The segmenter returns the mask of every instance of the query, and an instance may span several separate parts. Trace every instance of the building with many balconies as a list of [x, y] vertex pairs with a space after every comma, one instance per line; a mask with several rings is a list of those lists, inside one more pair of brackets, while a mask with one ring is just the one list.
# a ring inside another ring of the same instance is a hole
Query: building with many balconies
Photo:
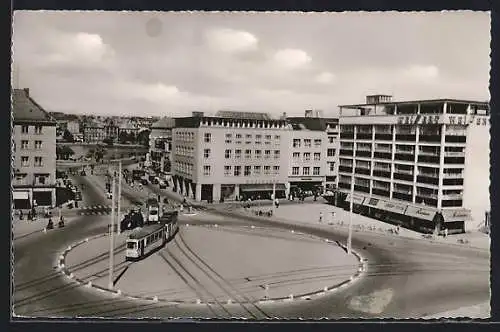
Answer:
[[[489, 187], [489, 142], [490, 138], [489, 107], [487, 102], [448, 99], [393, 102], [389, 95], [368, 96], [365, 104], [340, 106], [340, 147], [338, 188], [344, 193], [345, 203], [353, 202], [356, 211], [383, 220], [426, 232], [435, 231], [463, 232], [468, 227], [481, 223], [486, 211], [490, 210]], [[349, 194], [353, 189], [354, 195]]]
[[29, 96], [29, 89], [14, 89], [13, 94], [13, 144], [14, 167], [12, 184], [13, 188], [13, 200], [15, 209], [30, 209], [37, 206], [55, 206], [56, 200], [56, 121], [37, 103]]
[[274, 186], [277, 197], [285, 197], [288, 179], [289, 159], [286, 153], [290, 140], [292, 129], [285, 120], [273, 120], [266, 113], [234, 112], [225, 112], [218, 112], [214, 117], [206, 116], [200, 112], [193, 112], [193, 117], [175, 118], [176, 127], [173, 131], [172, 154], [172, 176], [174, 183], [174, 190], [200, 201], [205, 200], [211, 201], [230, 200], [245, 198], [270, 197]]

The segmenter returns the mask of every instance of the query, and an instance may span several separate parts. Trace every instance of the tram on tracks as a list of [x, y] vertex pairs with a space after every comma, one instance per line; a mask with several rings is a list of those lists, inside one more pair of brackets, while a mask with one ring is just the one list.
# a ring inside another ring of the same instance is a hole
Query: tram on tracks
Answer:
[[178, 211], [166, 211], [157, 223], [150, 224], [135, 230], [129, 235], [126, 241], [126, 246], [125, 259], [128, 261], [135, 261], [143, 259], [152, 253], [162, 248], [175, 237], [179, 229], [178, 224]]

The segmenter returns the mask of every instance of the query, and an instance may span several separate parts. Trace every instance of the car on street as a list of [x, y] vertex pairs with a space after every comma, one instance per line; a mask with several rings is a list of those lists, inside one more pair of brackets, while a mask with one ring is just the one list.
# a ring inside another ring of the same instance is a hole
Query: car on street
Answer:
[[162, 181], [159, 181], [159, 188], [162, 189], [166, 189], [167, 187], [167, 185], [165, 181], [164, 180], [160, 180]]
[[107, 192], [106, 194], [106, 198], [108, 199], [112, 199], [112, 193], [111, 192]]
[[159, 184], [160, 182], [160, 181], [159, 177], [153, 177], [153, 179], [151, 181], [152, 184]]

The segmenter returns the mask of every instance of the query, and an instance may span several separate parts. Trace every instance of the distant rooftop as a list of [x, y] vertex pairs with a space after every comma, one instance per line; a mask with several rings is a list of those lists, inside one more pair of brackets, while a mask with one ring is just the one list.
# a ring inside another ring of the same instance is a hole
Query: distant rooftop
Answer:
[[367, 102], [362, 104], [353, 104], [339, 105], [340, 108], [359, 108], [364, 106], [383, 105], [396, 105], [415, 104], [419, 104], [442, 103], [446, 102], [462, 104], [471, 104], [485, 106], [489, 106], [489, 101], [478, 101], [459, 99], [448, 98], [436, 99], [411, 100], [409, 101], [393, 101], [391, 98], [387, 101], [380, 101], [380, 99], [374, 98], [369, 98], [372, 97], [382, 96], [386, 97], [390, 97], [392, 96], [380, 95], [374, 96], [367, 96]]
[[175, 127], [175, 119], [170, 117], [163, 117], [158, 121], [154, 123], [151, 127], [153, 129], [170, 129]]
[[215, 117], [224, 118], [242, 119], [255, 120], [272, 120], [271, 116], [267, 113], [257, 112], [251, 112], [229, 111], [218, 111], [215, 115]]
[[327, 126], [327, 121], [325, 118], [313, 117], [289, 117], [285, 120], [292, 126], [293, 130], [304, 130], [321, 131], [325, 131]]
[[48, 125], [55, 125], [56, 123], [55, 119], [53, 119], [47, 111], [46, 111], [29, 96], [29, 89], [14, 89], [12, 93], [13, 105], [13, 110], [14, 122], [35, 122], [44, 123]]

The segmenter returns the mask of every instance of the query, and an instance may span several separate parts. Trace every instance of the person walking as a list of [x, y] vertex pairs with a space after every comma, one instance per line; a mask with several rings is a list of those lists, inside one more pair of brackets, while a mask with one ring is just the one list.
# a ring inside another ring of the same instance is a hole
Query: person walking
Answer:
[[319, 214], [319, 223], [322, 223], [323, 219], [323, 214], [321, 211]]

